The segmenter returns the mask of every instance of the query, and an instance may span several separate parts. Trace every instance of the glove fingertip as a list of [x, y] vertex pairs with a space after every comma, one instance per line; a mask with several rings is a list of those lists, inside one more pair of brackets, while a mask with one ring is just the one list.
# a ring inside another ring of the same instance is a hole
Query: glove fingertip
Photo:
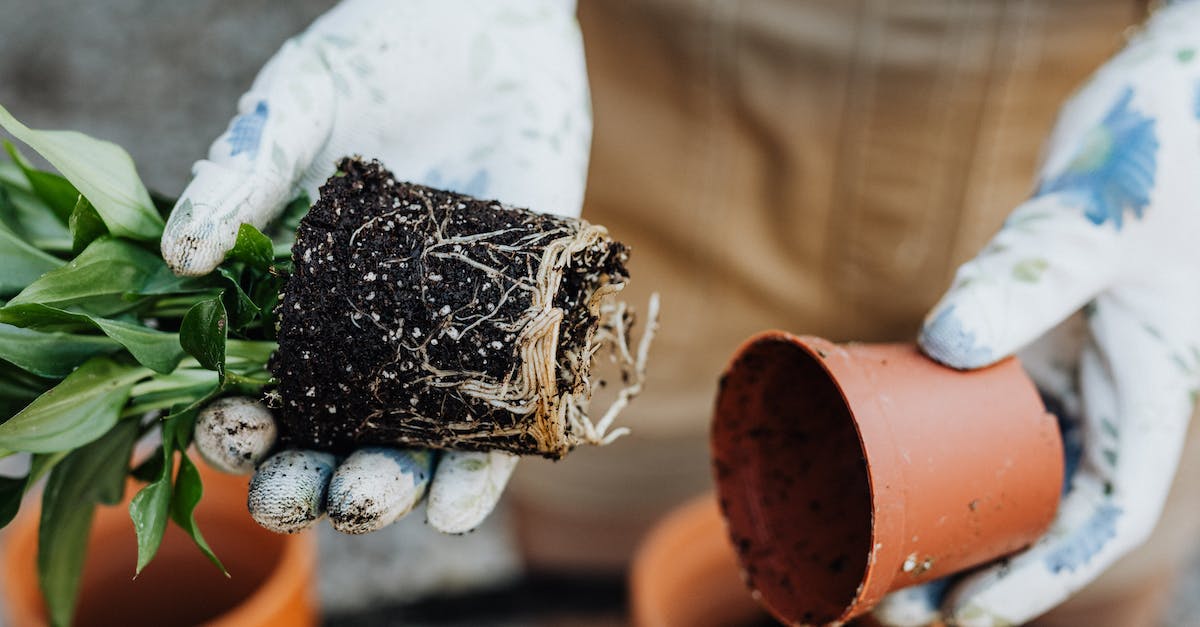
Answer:
[[951, 302], [942, 306], [926, 322], [921, 331], [918, 343], [927, 356], [944, 365], [961, 370], [975, 369], [992, 364], [1003, 355], [998, 355], [978, 337], [978, 333], [970, 329], [964, 322], [956, 303]]
[[223, 472], [238, 475], [249, 475], [274, 446], [278, 435], [276, 424], [269, 410], [258, 400], [246, 397], [229, 397], [215, 401], [204, 408], [197, 418], [194, 430], [194, 440], [198, 452], [209, 465]]
[[330, 480], [326, 501], [329, 518], [334, 529], [342, 533], [357, 535], [377, 531], [408, 515], [425, 496], [433, 467], [434, 454], [427, 450], [397, 449], [385, 447], [368, 447], [357, 450], [341, 463]]
[[192, 200], [185, 196], [179, 202], [168, 218], [160, 243], [160, 250], [164, 260], [173, 273], [179, 276], [202, 276], [212, 271], [223, 261], [226, 250], [232, 243], [227, 235], [220, 232], [216, 223], [208, 216], [197, 216]]
[[427, 510], [427, 522], [436, 529], [446, 534], [461, 534], [471, 531], [483, 523], [496, 506], [519, 458], [513, 455], [497, 452], [449, 452], [444, 455], [438, 466], [436, 475], [430, 489]]
[[261, 526], [276, 533], [293, 534], [310, 527], [325, 514], [325, 502], [329, 482], [337, 459], [331, 454], [313, 451], [288, 450], [277, 454], [266, 461], [252, 477], [248, 495], [247, 505], [252, 518]]

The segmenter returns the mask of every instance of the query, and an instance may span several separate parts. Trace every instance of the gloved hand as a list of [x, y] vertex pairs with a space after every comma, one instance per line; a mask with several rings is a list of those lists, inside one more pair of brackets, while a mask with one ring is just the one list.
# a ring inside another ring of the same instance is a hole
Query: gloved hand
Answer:
[[[171, 214], [162, 241], [163, 257], [177, 274], [198, 276], [214, 269], [232, 246], [241, 223], [264, 228], [302, 189], [315, 199], [317, 186], [333, 173], [337, 158], [354, 154], [381, 160], [398, 178], [547, 212], [579, 216], [592, 126], [581, 42], [571, 0], [346, 0], [282, 47], [239, 102], [239, 114], [194, 169], [194, 177]], [[428, 520], [445, 532], [464, 532], [478, 525], [494, 506], [517, 460], [507, 453], [445, 452], [438, 461], [432, 452], [374, 447], [359, 450], [344, 460], [313, 451], [282, 451], [264, 462], [251, 482], [250, 510], [261, 525], [280, 532], [295, 532], [312, 524], [328, 509], [334, 528], [353, 533], [376, 530], [409, 512], [429, 490]], [[197, 420], [196, 441], [200, 453], [216, 467], [232, 472], [250, 472], [274, 444], [275, 425], [268, 411], [250, 399], [232, 399], [213, 404]]]
[[888, 625], [925, 625], [941, 617], [956, 625], [1011, 625], [1024, 623], [1056, 606], [1148, 538], [1162, 510], [1181, 451], [1200, 378], [1200, 294], [1194, 279], [1200, 272], [1200, 78], [1200, 3], [1183, 3], [1160, 10], [1122, 52], [1099, 71], [1065, 106], [1048, 145], [1035, 196], [1017, 209], [988, 247], [960, 269], [953, 286], [927, 319], [919, 341], [928, 356], [960, 370], [983, 367], [1028, 346], [1021, 358], [1063, 420], [1068, 457], [1068, 484], [1056, 519], [1047, 535], [1025, 552], [954, 582], [937, 582], [891, 595], [875, 612]]

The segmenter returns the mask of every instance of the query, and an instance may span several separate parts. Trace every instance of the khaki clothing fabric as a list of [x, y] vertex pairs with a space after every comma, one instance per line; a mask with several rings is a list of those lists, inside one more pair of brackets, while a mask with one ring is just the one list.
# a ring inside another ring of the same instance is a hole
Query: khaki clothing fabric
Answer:
[[[641, 532], [669, 506], [709, 485], [706, 433], [719, 373], [739, 343], [760, 329], [777, 328], [839, 340], [911, 340], [958, 265], [975, 254], [1032, 188], [1040, 147], [1072, 90], [1123, 46], [1126, 32], [1145, 17], [1146, 6], [1129, 0], [1027, 1], [813, 1], [583, 0], [579, 8], [593, 93], [595, 132], [584, 216], [633, 246], [631, 299], [639, 304], [654, 290], [662, 293], [662, 322], [645, 391], [621, 419], [635, 434], [602, 450], [581, 450], [553, 467], [524, 461], [514, 485], [527, 550], [536, 563], [616, 568], [624, 562]], [[1174, 571], [1196, 535], [1200, 468], [1187, 463], [1156, 539], [1094, 587], [1108, 597], [1149, 573]]]
[[751, 333], [773, 327], [840, 340], [913, 339], [922, 317], [948, 285], [954, 269], [978, 250], [1029, 192], [1040, 146], [1060, 106], [1075, 87], [1122, 46], [1124, 30], [1141, 19], [1141, 9], [1130, 0], [1063, 2], [936, 1], [868, 2], [772, 0], [705, 2], [691, 0], [583, 1], [579, 7], [593, 92], [595, 128], [585, 215], [633, 246], [631, 287], [635, 304], [653, 289], [662, 292], [663, 322], [646, 391], [627, 417], [644, 433], [706, 423], [717, 376], [735, 347]]

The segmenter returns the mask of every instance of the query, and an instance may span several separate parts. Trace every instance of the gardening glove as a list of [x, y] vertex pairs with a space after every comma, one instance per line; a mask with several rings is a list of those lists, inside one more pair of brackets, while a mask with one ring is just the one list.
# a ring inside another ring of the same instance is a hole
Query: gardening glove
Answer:
[[1035, 196], [1015, 210], [993, 242], [958, 271], [954, 285], [926, 320], [919, 342], [929, 356], [958, 370], [985, 367], [1023, 348], [1023, 362], [1064, 424], [1068, 477], [1064, 497], [1051, 530], [1031, 548], [955, 582], [939, 582], [893, 594], [875, 612], [888, 625], [924, 625], [941, 618], [955, 625], [986, 626], [1022, 624], [1055, 607], [1148, 538], [1164, 505], [1182, 447], [1200, 376], [1200, 294], [1194, 279], [1200, 272], [1200, 94], [1200, 1], [1169, 6], [1156, 13], [1122, 53], [1105, 65], [1065, 106], [1048, 144]]
[[[286, 202], [303, 190], [315, 199], [318, 185], [334, 173], [336, 160], [354, 154], [381, 160], [398, 178], [560, 215], [579, 216], [592, 126], [581, 42], [571, 0], [346, 0], [287, 43], [259, 74], [226, 132], [215, 141], [170, 216], [162, 241], [163, 258], [178, 275], [202, 275], [214, 269], [233, 245], [242, 222], [262, 228], [279, 216]], [[250, 513], [263, 526], [284, 533], [307, 528], [328, 509], [334, 528], [355, 534], [379, 529], [409, 512], [428, 493], [427, 520], [446, 533], [466, 532], [479, 524], [494, 506], [518, 458], [502, 452], [444, 452], [370, 446], [341, 459], [323, 452], [286, 450], [264, 461], [251, 481]], [[246, 474], [272, 449], [276, 428], [268, 410], [249, 398], [214, 403], [197, 419], [197, 449], [214, 467]]]

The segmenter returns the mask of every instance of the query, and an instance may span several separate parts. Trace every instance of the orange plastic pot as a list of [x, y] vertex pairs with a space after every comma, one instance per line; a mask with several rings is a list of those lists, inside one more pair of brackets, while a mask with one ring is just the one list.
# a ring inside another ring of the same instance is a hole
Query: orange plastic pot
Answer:
[[836, 344], [814, 337], [799, 337], [776, 331], [755, 336], [740, 348], [721, 381], [712, 429], [712, 450], [720, 503], [746, 582], [773, 615], [788, 624], [820, 624], [844, 621], [866, 613], [889, 592], [977, 566], [1030, 545], [1048, 528], [1056, 511], [1063, 479], [1063, 447], [1055, 418], [1047, 413], [1032, 382], [1013, 358], [971, 373], [941, 367], [908, 344]]
[[[257, 526], [246, 512], [247, 478], [221, 474], [201, 468], [205, 492], [195, 514], [203, 535], [231, 574], [227, 579], [198, 551], [188, 536], [170, 524], [155, 559], [135, 580], [136, 540], [128, 512], [128, 501], [140, 485], [130, 484], [124, 505], [98, 508], [91, 532], [75, 620], [76, 627], [117, 625], [136, 626], [207, 625], [229, 627], [306, 626], [318, 623], [315, 596], [315, 540], [307, 534], [288, 536], [274, 534]], [[4, 607], [10, 627], [42, 627], [48, 623], [36, 572], [38, 508], [29, 503], [7, 531], [3, 555]]]

